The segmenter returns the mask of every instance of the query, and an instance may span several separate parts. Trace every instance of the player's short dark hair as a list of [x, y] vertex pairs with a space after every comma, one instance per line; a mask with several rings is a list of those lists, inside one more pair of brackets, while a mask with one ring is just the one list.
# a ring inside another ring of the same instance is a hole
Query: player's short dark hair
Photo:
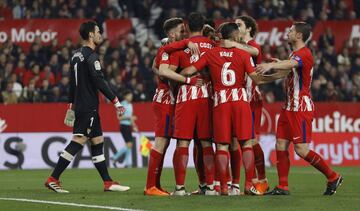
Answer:
[[202, 30], [204, 26], [206, 20], [204, 16], [200, 13], [196, 12], [193, 12], [189, 14], [188, 18], [188, 22], [189, 30], [192, 32], [198, 32]]
[[239, 28], [237, 24], [232, 22], [229, 22], [222, 24], [220, 30], [220, 34], [221, 32], [222, 39], [227, 39], [231, 38], [232, 33], [237, 30], [239, 30]]
[[175, 28], [180, 24], [183, 24], [183, 19], [181, 18], [177, 18], [178, 17], [174, 18], [171, 18], [166, 20], [163, 25], [163, 29], [166, 34], [170, 32], [169, 31]]
[[255, 36], [258, 30], [256, 21], [255, 20], [255, 19], [250, 16], [246, 15], [243, 15], [238, 17], [235, 19], [240, 19], [245, 23], [245, 27], [247, 28], [251, 28], [250, 32], [250, 36], [253, 37]]
[[217, 33], [221, 33], [221, 28], [228, 22], [224, 22], [220, 24], [219, 24], [218, 28], [216, 30]]
[[207, 24], [211, 26], [211, 27], [215, 29], [215, 23], [213, 19], [207, 19], [205, 22], [205, 24]]
[[97, 23], [93, 21], [89, 21], [82, 23], [80, 26], [79, 32], [81, 37], [82, 37], [83, 40], [88, 40], [89, 38], [89, 33], [91, 32], [95, 32], [95, 29], [97, 25]]
[[296, 32], [301, 33], [302, 35], [302, 39], [305, 43], [308, 40], [311, 34], [312, 29], [310, 24], [309, 24], [305, 22], [294, 22], [293, 24], [295, 27]]

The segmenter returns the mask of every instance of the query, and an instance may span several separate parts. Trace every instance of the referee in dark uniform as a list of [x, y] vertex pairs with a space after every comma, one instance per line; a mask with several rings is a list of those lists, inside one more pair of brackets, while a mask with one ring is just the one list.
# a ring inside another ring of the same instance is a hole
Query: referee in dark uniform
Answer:
[[106, 98], [110, 100], [114, 105], [118, 115], [124, 114], [124, 108], [110, 88], [104, 77], [98, 55], [95, 51], [96, 46], [102, 42], [102, 37], [99, 28], [95, 22], [90, 21], [81, 24], [79, 32], [83, 40], [83, 46], [79, 49], [75, 51], [71, 58], [70, 64], [71, 68], [70, 88], [69, 105], [64, 122], [68, 126], [73, 127], [73, 139], [66, 147], [60, 156], [57, 164], [51, 175], [46, 181], [45, 186], [56, 192], [63, 193], [69, 193], [60, 186], [59, 178], [62, 173], [70, 163], [75, 155], [82, 149], [87, 140], [90, 140], [91, 146], [92, 160], [104, 182], [104, 191], [126, 191], [130, 189], [129, 187], [120, 185], [112, 180], [108, 172], [103, 151], [103, 140], [102, 131], [99, 114], [99, 108], [98, 91], [104, 94]]

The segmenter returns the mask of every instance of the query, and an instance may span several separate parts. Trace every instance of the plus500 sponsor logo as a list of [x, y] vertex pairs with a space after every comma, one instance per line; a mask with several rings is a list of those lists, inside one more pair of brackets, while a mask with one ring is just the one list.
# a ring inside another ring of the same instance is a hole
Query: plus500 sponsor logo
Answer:
[[49, 42], [57, 37], [58, 33], [59, 32], [46, 31], [42, 31], [38, 29], [29, 31], [23, 28], [20, 29], [12, 28], [9, 34], [3, 31], [0, 31], [0, 42], [5, 42], [9, 39], [13, 42], [34, 42], [35, 38], [35, 37], [39, 36], [42, 42]]

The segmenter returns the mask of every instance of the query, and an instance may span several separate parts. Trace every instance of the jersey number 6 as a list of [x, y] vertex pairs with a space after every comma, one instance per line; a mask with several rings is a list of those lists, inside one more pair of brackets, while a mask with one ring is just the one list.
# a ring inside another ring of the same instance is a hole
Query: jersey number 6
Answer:
[[231, 62], [225, 62], [222, 68], [221, 72], [221, 76], [222, 84], [226, 86], [230, 86], [234, 85], [236, 81], [235, 72], [234, 70], [230, 69], [229, 68], [230, 64], [231, 66]]

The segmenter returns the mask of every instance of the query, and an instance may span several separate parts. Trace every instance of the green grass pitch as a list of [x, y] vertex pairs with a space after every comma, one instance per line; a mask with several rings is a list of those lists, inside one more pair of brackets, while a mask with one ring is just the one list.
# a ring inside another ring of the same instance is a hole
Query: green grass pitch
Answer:
[[[0, 171], [0, 198], [20, 198], [61, 202], [118, 207], [131, 209], [152, 210], [250, 210], [299, 210], [303, 211], [318, 210], [360, 210], [360, 167], [335, 167], [337, 171], [341, 172], [344, 177], [343, 184], [335, 195], [331, 197], [322, 196], [325, 186], [325, 178], [312, 167], [292, 167], [289, 179], [291, 196], [244, 196], [232, 197], [210, 196], [166, 197], [148, 197], [143, 195], [146, 178], [146, 169], [111, 169], [110, 172], [113, 179], [131, 187], [130, 191], [125, 193], [107, 192], [102, 192], [102, 183], [96, 169], [67, 169], [61, 178], [64, 189], [69, 190], [71, 194], [57, 194], [45, 188], [43, 183], [52, 170], [18, 170]], [[78, 207], [50, 204], [43, 204], [15, 201], [0, 200], [0, 211], [43, 210], [101, 210], [101, 209]], [[170, 191], [174, 189], [174, 177], [172, 169], [164, 169], [162, 179], [163, 187]], [[194, 169], [188, 169], [186, 180], [186, 186], [189, 192], [196, 189], [197, 181]], [[276, 168], [268, 168], [267, 174], [271, 187], [275, 186], [277, 179]], [[241, 181], [245, 178], [242, 174]]]

